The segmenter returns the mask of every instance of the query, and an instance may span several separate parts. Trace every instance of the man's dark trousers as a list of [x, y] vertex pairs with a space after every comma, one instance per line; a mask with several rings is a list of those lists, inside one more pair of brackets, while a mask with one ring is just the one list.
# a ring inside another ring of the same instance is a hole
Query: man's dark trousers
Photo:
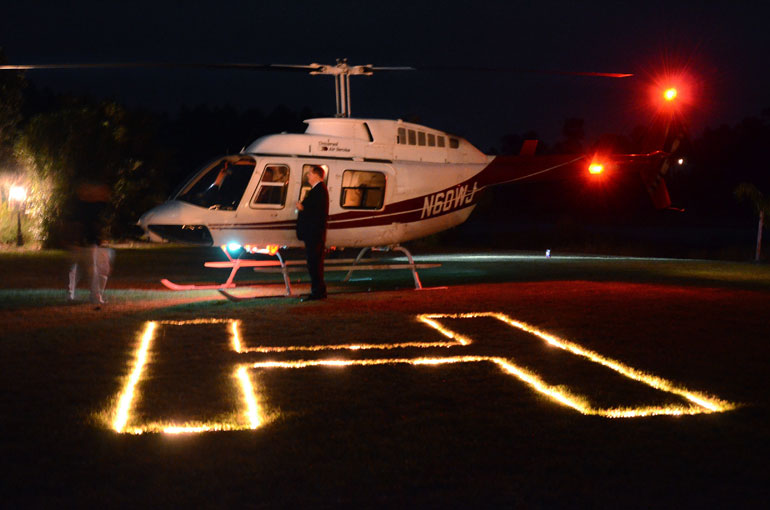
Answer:
[[326, 286], [323, 275], [324, 273], [324, 241], [322, 241], [310, 243], [306, 241], [305, 243], [307, 255], [307, 266], [311, 279], [311, 296], [325, 297], [327, 294]]

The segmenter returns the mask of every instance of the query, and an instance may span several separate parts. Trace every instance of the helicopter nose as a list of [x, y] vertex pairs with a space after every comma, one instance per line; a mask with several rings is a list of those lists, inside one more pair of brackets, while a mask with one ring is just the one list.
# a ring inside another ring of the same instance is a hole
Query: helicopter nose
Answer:
[[150, 225], [165, 224], [176, 224], [185, 223], [187, 219], [185, 217], [183, 204], [177, 201], [169, 201], [152, 208], [141, 216], [138, 223], [143, 229], [147, 230]]
[[159, 223], [165, 223], [164, 219], [165, 203], [144, 213], [137, 222], [138, 226], [148, 235], [151, 242], [161, 242], [165, 239], [150, 230], [150, 226]]
[[203, 222], [199, 212], [193, 206], [177, 201], [169, 201], [154, 208], [142, 215], [137, 223], [147, 233], [152, 242], [171, 241], [203, 245], [212, 245], [212, 238], [210, 232]]

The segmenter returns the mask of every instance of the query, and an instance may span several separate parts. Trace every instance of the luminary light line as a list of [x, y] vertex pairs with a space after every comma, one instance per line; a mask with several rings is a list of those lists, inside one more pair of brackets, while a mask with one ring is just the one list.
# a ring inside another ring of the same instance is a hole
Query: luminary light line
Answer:
[[239, 329], [241, 323], [240, 320], [232, 320], [230, 324], [231, 332], [231, 340], [232, 346], [234, 351], [238, 353], [242, 352], [242, 345], [240, 340], [240, 336]]
[[146, 327], [141, 339], [140, 345], [136, 352], [136, 358], [134, 366], [122, 393], [119, 399], [115, 419], [113, 422], [113, 427], [116, 432], [123, 432], [127, 422], [134, 395], [134, 391], [147, 359], [147, 353], [157, 325], [157, 323], [152, 321], [147, 323]]
[[191, 434], [206, 432], [211, 432], [237, 430], [241, 430], [245, 428], [241, 426], [222, 423], [212, 424], [214, 423], [205, 423], [195, 422], [185, 425], [172, 424], [161, 422], [150, 422], [136, 427], [127, 427], [122, 431], [127, 434], [138, 435], [149, 433], [163, 433], [172, 435]]
[[[677, 416], [727, 411], [737, 406], [679, 386], [663, 378], [651, 375], [551, 334], [498, 312], [481, 312], [460, 314], [420, 314], [416, 318], [450, 340], [449, 342], [407, 342], [384, 344], [367, 344], [245, 347], [240, 334], [241, 321], [236, 319], [199, 319], [187, 321], [152, 321], [147, 323], [135, 354], [134, 366], [119, 397], [112, 426], [115, 431], [121, 433], [141, 434], [147, 432], [161, 432], [169, 434], [183, 434], [231, 430], [256, 429], [265, 422], [248, 371], [281, 368], [336, 367], [407, 364], [417, 366], [488, 362], [497, 365], [504, 373], [520, 380], [542, 395], [586, 415], [595, 415], [610, 418], [624, 418], [663, 415]], [[235, 418], [233, 422], [219, 423], [197, 422], [182, 425], [156, 422], [131, 427], [127, 426], [136, 390], [149, 356], [149, 349], [159, 324], [182, 326], [204, 324], [229, 324], [231, 350], [240, 353], [254, 352], [261, 353], [299, 351], [384, 350], [411, 348], [446, 348], [467, 347], [473, 343], [472, 339], [442, 325], [438, 319], [466, 319], [481, 317], [495, 318], [509, 326], [533, 335], [551, 345], [606, 367], [626, 377], [662, 391], [678, 395], [690, 401], [692, 405], [647, 406], [603, 409], [592, 407], [587, 398], [573, 394], [561, 387], [549, 385], [536, 374], [525, 368], [517, 365], [511, 357], [490, 356], [406, 357], [366, 359], [299, 359], [284, 361], [265, 361], [237, 365], [233, 376], [242, 394], [243, 420]]]
[[[602, 356], [595, 352], [556, 336], [542, 331], [526, 323], [514, 320], [502, 313], [490, 312], [482, 312], [480, 313], [452, 314], [436, 314], [428, 315], [429, 318], [462, 318], [493, 317], [511, 326], [531, 334], [545, 341], [550, 345], [554, 346], [590, 360], [613, 370], [627, 377], [662, 391], [678, 395], [692, 402], [701, 408], [701, 412], [720, 412], [734, 409], [735, 405], [703, 394], [685, 389], [666, 379], [646, 373], [628, 366], [616, 360]], [[608, 409], [607, 416], [618, 417], [637, 416], [629, 410], [610, 414]], [[684, 412], [692, 408], [680, 408], [680, 412], [675, 414], [695, 414]], [[652, 408], [645, 408], [645, 416], [653, 414]], [[666, 411], [658, 414], [674, 414]], [[600, 414], [596, 411], [588, 414]]]
[[336, 344], [322, 345], [300, 346], [261, 346], [241, 348], [240, 353], [250, 352], [263, 353], [294, 352], [302, 351], [307, 352], [313, 352], [343, 350], [349, 350], [353, 351], [362, 350], [387, 350], [409, 348], [424, 348], [439, 347], [444, 348], [455, 347], [459, 345], [464, 345], [457, 342], [402, 342], [404, 343], [382, 344], [367, 344], [363, 343], [355, 344]]
[[232, 327], [233, 331], [233, 349], [240, 353], [248, 352], [269, 353], [300, 351], [314, 352], [319, 351], [350, 350], [385, 350], [409, 348], [445, 348], [470, 345], [473, 341], [465, 336], [442, 327], [439, 323], [426, 315], [418, 315], [416, 319], [427, 324], [451, 340], [451, 342], [407, 342], [380, 344], [367, 343], [347, 344], [336, 344], [301, 346], [266, 346], [244, 347], [240, 339], [238, 331], [241, 321], [233, 321]]
[[235, 351], [240, 344], [239, 329], [240, 321], [225, 319], [197, 319], [186, 321], [151, 321], [147, 323], [139, 345], [136, 351], [134, 367], [120, 395], [112, 426], [117, 433], [142, 434], [148, 432], [160, 432], [170, 434], [183, 434], [216, 431], [254, 429], [258, 427], [263, 421], [260, 415], [252, 383], [244, 367], [239, 365], [234, 375], [243, 395], [244, 413], [246, 424], [237, 422], [233, 423], [217, 423], [199, 422], [182, 425], [156, 422], [146, 423], [141, 426], [127, 427], [135, 393], [135, 388], [140, 380], [148, 358], [148, 352], [156, 331], [158, 324], [179, 326], [209, 324], [223, 324], [230, 323], [231, 345]]
[[420, 314], [422, 315], [418, 315], [418, 320], [432, 327], [445, 336], [456, 341], [462, 345], [469, 345], [473, 342], [471, 339], [460, 334], [449, 330], [440, 325], [437, 321], [433, 320], [434, 315]]
[[245, 366], [239, 366], [236, 371], [236, 377], [240, 383], [242, 390], [246, 409], [245, 414], [251, 429], [256, 429], [261, 423], [259, 408], [254, 393], [253, 387]]
[[516, 365], [509, 359], [487, 356], [456, 356], [437, 358], [394, 358], [351, 360], [304, 360], [255, 362], [249, 365], [253, 369], [328, 367], [367, 366], [399, 364], [424, 365], [437, 365], [457, 363], [467, 363], [490, 362], [496, 364], [505, 372], [524, 382], [536, 391], [552, 399], [585, 415], [593, 415], [611, 418], [627, 418], [660, 415], [676, 416], [709, 413], [713, 411], [700, 406], [691, 406], [687, 407], [678, 405], [658, 406], [651, 406], [636, 408], [616, 408], [602, 409], [592, 407], [584, 397], [577, 396], [556, 386], [549, 385], [536, 375], [522, 367]]

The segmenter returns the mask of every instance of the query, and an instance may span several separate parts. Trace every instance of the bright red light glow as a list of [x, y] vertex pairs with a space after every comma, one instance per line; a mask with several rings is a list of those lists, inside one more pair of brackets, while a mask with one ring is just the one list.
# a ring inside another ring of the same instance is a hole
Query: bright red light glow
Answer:
[[688, 108], [694, 104], [695, 96], [695, 88], [694, 81], [690, 77], [683, 73], [670, 73], [657, 77], [650, 85], [649, 96], [652, 103], [659, 112], [667, 114], [682, 113], [684, 109]]
[[604, 170], [604, 165], [600, 163], [594, 162], [589, 165], [589, 171], [591, 174], [596, 175], [601, 174]]

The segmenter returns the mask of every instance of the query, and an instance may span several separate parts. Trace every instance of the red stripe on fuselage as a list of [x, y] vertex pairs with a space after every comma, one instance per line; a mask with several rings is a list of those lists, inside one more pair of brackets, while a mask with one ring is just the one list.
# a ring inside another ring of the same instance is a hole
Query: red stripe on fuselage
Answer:
[[[346, 211], [329, 216], [328, 229], [337, 229], [367, 227], [385, 225], [393, 223], [410, 223], [441, 216], [475, 205], [483, 191], [490, 186], [520, 180], [530, 180], [541, 179], [554, 170], [571, 169], [584, 160], [584, 156], [569, 155], [565, 156], [498, 156], [478, 173], [460, 183], [431, 193], [389, 204], [379, 211], [364, 210]], [[296, 220], [282, 220], [271, 222], [211, 224], [209, 228], [239, 230], [295, 230]]]

